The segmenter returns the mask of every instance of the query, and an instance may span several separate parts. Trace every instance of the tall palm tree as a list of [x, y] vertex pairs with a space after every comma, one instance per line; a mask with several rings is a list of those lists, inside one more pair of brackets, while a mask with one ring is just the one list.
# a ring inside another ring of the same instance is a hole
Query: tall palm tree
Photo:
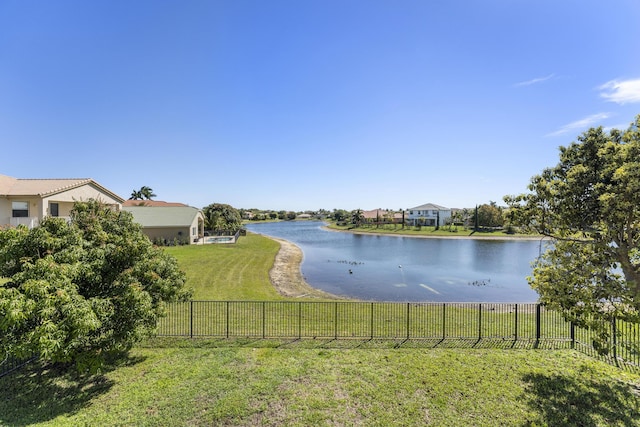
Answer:
[[138, 190], [133, 190], [129, 199], [130, 200], [142, 200], [143, 198], [143, 197], [142, 193]]

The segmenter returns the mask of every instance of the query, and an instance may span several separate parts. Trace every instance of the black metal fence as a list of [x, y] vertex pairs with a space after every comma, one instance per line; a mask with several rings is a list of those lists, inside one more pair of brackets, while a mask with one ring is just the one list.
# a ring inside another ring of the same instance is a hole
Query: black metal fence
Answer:
[[[167, 315], [158, 322], [158, 335], [169, 337], [255, 338], [266, 339], [348, 339], [408, 341], [413, 340], [429, 340], [437, 343], [456, 340], [478, 342], [527, 343], [534, 347], [551, 345], [576, 349], [594, 356], [598, 355], [593, 345], [594, 332], [576, 326], [566, 320], [557, 312], [550, 310], [539, 304], [477, 303], [407, 303], [339, 301], [325, 302], [293, 301], [192, 301], [169, 305]], [[640, 367], [640, 325], [617, 320], [610, 323], [610, 338], [607, 360], [615, 364]], [[28, 361], [8, 360], [0, 362], [0, 377], [16, 369]]]
[[[192, 301], [170, 305], [167, 316], [159, 322], [158, 336], [241, 338], [322, 339], [416, 340], [459, 340], [529, 342], [535, 347], [542, 343], [563, 343], [567, 346], [595, 355], [592, 332], [564, 320], [560, 313], [550, 310], [539, 304], [471, 303], [400, 303], [335, 301], [331, 302], [283, 301]], [[640, 367], [640, 325], [617, 320], [611, 323], [611, 337], [608, 350], [610, 360]]]
[[34, 356], [26, 359], [18, 359], [11, 357], [7, 357], [0, 361], [0, 377], [8, 374], [20, 368], [30, 362], [38, 358]]

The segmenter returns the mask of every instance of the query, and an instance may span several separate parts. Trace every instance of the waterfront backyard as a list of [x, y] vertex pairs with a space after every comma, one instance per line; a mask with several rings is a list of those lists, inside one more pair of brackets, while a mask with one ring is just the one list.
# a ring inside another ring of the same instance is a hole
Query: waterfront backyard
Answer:
[[[620, 369], [570, 349], [553, 349], [522, 343], [515, 346], [462, 341], [439, 347], [401, 346], [397, 348], [387, 341], [290, 339], [286, 340], [154, 338], [134, 348], [126, 358], [111, 365], [101, 376], [80, 377], [35, 363], [0, 379], [0, 425], [397, 425], [561, 425], [640, 425], [640, 375], [633, 371]], [[189, 285], [195, 289], [194, 300], [327, 301], [326, 295], [308, 293], [303, 282], [290, 288], [300, 293], [287, 297], [280, 295], [271, 284], [269, 272], [279, 249], [277, 241], [251, 234], [232, 245], [169, 248], [187, 274]]]

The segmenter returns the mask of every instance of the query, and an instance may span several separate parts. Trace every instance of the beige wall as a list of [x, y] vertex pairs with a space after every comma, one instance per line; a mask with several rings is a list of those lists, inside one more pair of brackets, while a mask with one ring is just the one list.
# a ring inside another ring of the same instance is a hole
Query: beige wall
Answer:
[[144, 234], [148, 236], [151, 241], [154, 242], [158, 239], [162, 239], [171, 242], [175, 239], [179, 240], [179, 241], [192, 243], [193, 238], [190, 238], [190, 230], [185, 227], [173, 227], [151, 228], [147, 227], [142, 230]]
[[10, 196], [0, 198], [0, 225], [9, 225], [12, 214], [12, 201], [29, 202], [29, 217], [35, 217], [40, 220], [45, 216], [49, 215], [49, 206], [50, 202], [59, 203], [59, 217], [68, 217], [75, 201], [85, 201], [91, 199], [99, 200], [106, 204], [115, 206], [118, 210], [122, 207], [119, 201], [109, 195], [102, 192], [98, 188], [91, 184], [86, 184], [82, 186], [42, 198], [35, 196]]

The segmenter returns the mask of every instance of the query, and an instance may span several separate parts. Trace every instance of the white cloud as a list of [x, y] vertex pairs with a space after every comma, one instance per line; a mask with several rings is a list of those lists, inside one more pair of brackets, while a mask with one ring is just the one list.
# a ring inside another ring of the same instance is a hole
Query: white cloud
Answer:
[[604, 120], [612, 116], [610, 113], [598, 113], [570, 123], [563, 126], [558, 130], [548, 134], [545, 136], [557, 136], [565, 134], [569, 132], [576, 131], [580, 131], [597, 124], [603, 120]]
[[527, 86], [543, 82], [548, 80], [554, 77], [555, 75], [556, 74], [551, 74], [549, 75], [544, 77], [540, 77], [525, 81], [517, 83], [514, 86], [518, 87]]
[[640, 102], [640, 79], [633, 80], [627, 80], [623, 81], [613, 80], [606, 83], [598, 88], [601, 92], [600, 96], [606, 100], [620, 104]]

